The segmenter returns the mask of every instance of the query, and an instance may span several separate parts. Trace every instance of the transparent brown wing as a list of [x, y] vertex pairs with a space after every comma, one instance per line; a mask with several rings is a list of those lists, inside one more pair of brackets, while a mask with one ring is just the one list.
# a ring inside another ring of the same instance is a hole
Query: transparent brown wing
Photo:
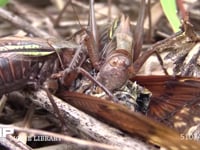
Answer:
[[197, 149], [200, 145], [194, 141], [188, 141], [181, 139], [179, 134], [175, 131], [161, 124], [150, 119], [145, 116], [130, 111], [125, 107], [121, 105], [113, 103], [113, 102], [95, 97], [89, 96], [84, 94], [64, 91], [58, 94], [59, 96], [60, 97], [68, 103], [89, 114], [105, 122], [109, 123], [109, 124], [118, 128], [132, 135], [138, 135], [148, 141], [158, 145], [161, 146], [171, 149], [175, 148], [182, 149], [182, 147], [184, 147], [188, 149]]
[[149, 109], [148, 116], [166, 124], [169, 126], [173, 127], [180, 132], [184, 132], [186, 128], [187, 128], [191, 125], [193, 125], [198, 122], [194, 122], [194, 117], [198, 117], [197, 113], [198, 114], [200, 114], [200, 105], [199, 107], [200, 99], [200, 80], [199, 78], [187, 77], [181, 77], [161, 76], [138, 76], [132, 79], [133, 80], [137, 81], [137, 83], [147, 88], [152, 92], [152, 96]]

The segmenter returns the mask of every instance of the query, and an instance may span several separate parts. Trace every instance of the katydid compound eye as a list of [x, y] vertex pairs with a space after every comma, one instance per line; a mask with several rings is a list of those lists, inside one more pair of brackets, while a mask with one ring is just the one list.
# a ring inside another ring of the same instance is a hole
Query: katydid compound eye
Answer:
[[116, 58], [114, 58], [109, 61], [110, 65], [114, 67], [115, 66], [117, 66], [119, 62], [118, 59], [119, 58], [114, 57]]
[[116, 67], [122, 67], [126, 68], [130, 66], [130, 60], [123, 56], [115, 56], [117, 57], [113, 57], [109, 62], [111, 66]]

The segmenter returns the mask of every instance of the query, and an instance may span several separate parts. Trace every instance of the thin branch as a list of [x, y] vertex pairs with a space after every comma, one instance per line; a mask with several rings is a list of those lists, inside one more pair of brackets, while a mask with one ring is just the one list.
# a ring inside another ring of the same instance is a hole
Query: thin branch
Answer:
[[4, 20], [9, 22], [16, 26], [17, 27], [24, 30], [25, 31], [32, 34], [37, 37], [50, 37], [50, 35], [43, 31], [39, 29], [32, 26], [31, 24], [20, 17], [2, 8], [0, 8], [0, 18], [4, 19]]
[[[135, 138], [133, 138], [129, 136], [117, 129], [111, 127], [105, 124], [86, 114], [75, 108], [58, 98], [54, 96], [53, 95], [54, 100], [58, 107], [60, 111], [63, 115], [65, 119], [66, 124], [67, 124], [69, 129], [75, 133], [78, 133], [78, 135], [84, 135], [84, 137], [91, 139], [96, 139], [94, 140], [102, 143], [106, 143], [115, 146], [120, 147], [120, 149], [132, 150], [133, 149], [138, 150], [142, 149], [144, 150], [148, 150], [150, 146], [146, 144]], [[54, 111], [52, 106], [46, 94], [43, 90], [36, 91], [38, 92], [25, 93], [27, 97], [28, 97], [36, 104], [44, 108], [52, 113], [54, 113]]]

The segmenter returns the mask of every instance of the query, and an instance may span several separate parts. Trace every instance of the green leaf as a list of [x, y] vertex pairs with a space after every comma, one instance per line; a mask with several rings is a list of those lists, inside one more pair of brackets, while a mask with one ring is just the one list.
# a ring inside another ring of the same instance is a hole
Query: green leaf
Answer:
[[178, 32], [180, 29], [181, 23], [179, 18], [177, 14], [176, 0], [160, 0], [160, 2], [162, 6], [164, 12], [170, 24], [171, 25], [174, 32]]
[[10, 0], [0, 0], [0, 7], [4, 7], [8, 2]]

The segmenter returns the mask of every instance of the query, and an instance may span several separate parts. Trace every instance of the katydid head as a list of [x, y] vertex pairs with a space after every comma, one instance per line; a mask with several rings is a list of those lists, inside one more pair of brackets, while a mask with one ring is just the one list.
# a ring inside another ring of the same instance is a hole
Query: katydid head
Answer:
[[133, 40], [132, 35], [130, 28], [130, 21], [128, 17], [126, 18], [122, 15], [121, 20], [119, 25], [116, 29], [112, 39], [111, 42], [116, 42], [116, 48], [109, 53], [107, 54], [105, 62], [101, 68], [98, 74], [98, 80], [110, 90], [112, 91], [112, 90], [120, 88], [124, 85], [129, 78], [129, 72], [128, 68], [131, 66], [132, 62], [132, 55], [131, 57], [132, 51], [132, 44]]
[[113, 57], [105, 63], [104, 64], [101, 68], [98, 74], [98, 76], [97, 78], [107, 89], [112, 91], [113, 90], [122, 87], [126, 82], [128, 78], [128, 71], [127, 69], [130, 64], [130, 62], [125, 56], [119, 55], [117, 55]]

